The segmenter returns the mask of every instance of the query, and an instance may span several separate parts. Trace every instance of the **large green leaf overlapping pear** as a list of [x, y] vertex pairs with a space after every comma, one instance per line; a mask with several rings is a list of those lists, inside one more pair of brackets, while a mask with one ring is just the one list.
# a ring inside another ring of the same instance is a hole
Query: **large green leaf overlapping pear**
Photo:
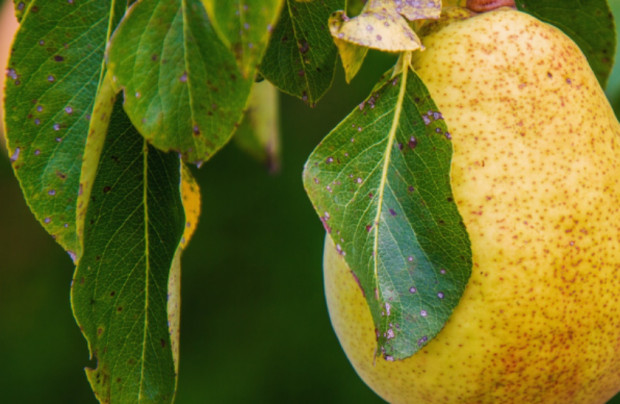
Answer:
[[409, 68], [405, 57], [394, 72], [386, 74], [367, 99], [337, 126], [316, 148], [307, 161], [304, 173], [304, 186], [337, 250], [345, 259], [359, 283], [368, 303], [375, 323], [380, 353], [388, 360], [403, 359], [415, 353], [440, 331], [458, 303], [471, 273], [471, 251], [468, 237], [452, 196], [449, 173], [452, 153], [451, 137], [447, 126], [421, 80]]

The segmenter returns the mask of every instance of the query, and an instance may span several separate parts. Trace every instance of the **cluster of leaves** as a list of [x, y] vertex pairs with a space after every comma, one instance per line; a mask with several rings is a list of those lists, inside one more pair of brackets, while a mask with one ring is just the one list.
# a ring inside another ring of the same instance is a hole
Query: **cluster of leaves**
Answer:
[[[452, 151], [449, 129], [420, 79], [410, 68], [411, 52], [424, 48], [415, 31], [416, 21], [440, 17], [440, 1], [368, 0], [233, 0], [14, 0], [20, 27], [14, 42], [7, 75], [5, 127], [10, 158], [27, 203], [40, 223], [70, 255], [77, 266], [72, 287], [72, 308], [98, 366], [86, 372], [97, 398], [103, 402], [171, 402], [177, 386], [180, 256], [195, 229], [200, 211], [200, 192], [186, 164], [203, 165], [233, 137], [252, 154], [277, 169], [277, 88], [314, 106], [331, 85], [339, 54], [349, 82], [359, 69], [369, 48], [402, 54], [397, 64], [385, 74], [367, 99], [337, 126], [310, 156], [304, 174], [304, 184], [326, 230], [360, 282], [377, 326], [379, 348], [386, 359], [400, 359], [412, 355], [441, 329], [455, 307], [469, 277], [471, 262], [468, 239], [451, 196], [449, 170]], [[603, 83], [612, 63], [588, 33], [595, 21], [576, 28], [570, 22], [575, 8], [560, 6], [564, 13], [550, 12], [559, 1], [546, 0], [547, 10], [532, 0], [516, 2], [522, 10], [533, 6], [541, 19], [550, 14], [573, 28], [597, 67]], [[435, 316], [412, 322], [431, 302]], [[606, 0], [598, 0], [590, 7], [598, 13], [608, 13]], [[412, 279], [408, 267], [415, 265], [417, 278]]]

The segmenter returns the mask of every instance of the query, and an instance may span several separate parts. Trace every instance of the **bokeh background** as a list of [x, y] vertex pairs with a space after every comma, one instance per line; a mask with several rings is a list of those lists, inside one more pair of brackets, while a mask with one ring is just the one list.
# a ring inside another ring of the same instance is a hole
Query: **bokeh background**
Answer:
[[[395, 61], [392, 57], [372, 52], [359, 76], [347, 86], [340, 66], [332, 90], [312, 109], [285, 94], [281, 97], [282, 164], [280, 173], [274, 175], [231, 144], [195, 173], [201, 187], [203, 210], [198, 230], [183, 257], [182, 294], [181, 355], [177, 403], [383, 403], [358, 377], [346, 359], [331, 328], [323, 295], [321, 258], [324, 230], [302, 188], [301, 173], [305, 160], [320, 139], [366, 96], [378, 78]], [[73, 266], [69, 257], [43, 230], [27, 209], [5, 153], [0, 151], [0, 403], [96, 403], [83, 371], [84, 366], [90, 366], [86, 344], [72, 316], [69, 295]], [[620, 72], [616, 69], [608, 90], [610, 98], [620, 112]], [[620, 0], [613, 0], [615, 14], [620, 16]]]

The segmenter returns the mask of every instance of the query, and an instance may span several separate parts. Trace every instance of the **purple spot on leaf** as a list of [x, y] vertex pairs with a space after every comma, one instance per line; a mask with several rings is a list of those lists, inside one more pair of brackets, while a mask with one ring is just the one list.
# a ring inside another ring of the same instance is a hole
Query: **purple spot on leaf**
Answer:
[[11, 155], [10, 160], [12, 162], [14, 162], [18, 160], [20, 153], [20, 148], [18, 147], [16, 147], [13, 154]]

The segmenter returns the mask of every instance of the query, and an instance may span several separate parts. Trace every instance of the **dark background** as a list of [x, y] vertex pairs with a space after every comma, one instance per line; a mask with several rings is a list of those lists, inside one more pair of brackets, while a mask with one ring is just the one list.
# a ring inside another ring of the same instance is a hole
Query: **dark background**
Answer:
[[[305, 159], [322, 138], [367, 95], [380, 74], [390, 66], [394, 59], [372, 52], [360, 75], [349, 85], [345, 84], [340, 66], [333, 87], [313, 110], [290, 96], [281, 95], [282, 171], [274, 176], [231, 144], [199, 170], [194, 170], [202, 191], [203, 210], [197, 231], [183, 257], [181, 344], [181, 354], [177, 403], [383, 403], [358, 377], [346, 359], [331, 328], [323, 295], [321, 258], [324, 230], [303, 190], [301, 176]], [[86, 343], [72, 317], [69, 296], [73, 265], [68, 255], [47, 235], [27, 209], [5, 153], [0, 151], [0, 403], [96, 403], [83, 371], [89, 364]], [[620, 105], [620, 74], [614, 74], [609, 86], [612, 102]]]

